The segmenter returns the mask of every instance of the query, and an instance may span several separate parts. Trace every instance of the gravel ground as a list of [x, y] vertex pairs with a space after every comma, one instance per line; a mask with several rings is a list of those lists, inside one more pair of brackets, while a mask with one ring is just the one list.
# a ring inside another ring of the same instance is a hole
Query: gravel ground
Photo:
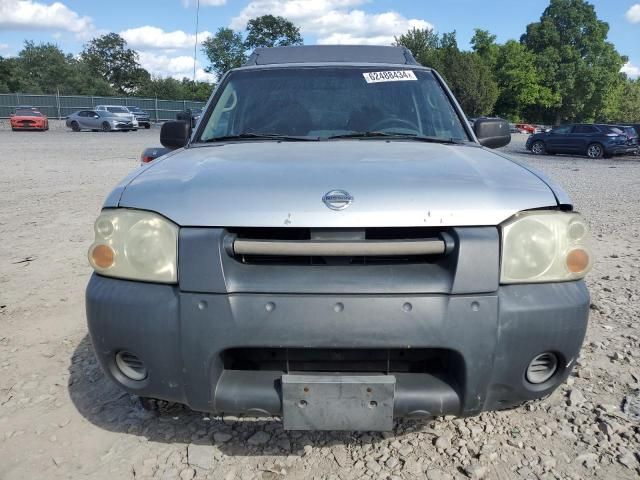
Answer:
[[570, 479], [596, 478], [637, 479], [640, 474], [640, 349], [638, 323], [640, 312], [640, 219], [640, 157], [597, 161], [563, 156], [535, 158], [523, 151], [525, 135], [517, 135], [506, 151], [542, 169], [563, 185], [592, 226], [596, 264], [588, 280], [592, 298], [589, 332], [576, 370], [565, 385], [548, 398], [516, 409], [467, 419], [439, 418], [425, 422], [399, 422], [393, 433], [285, 433], [277, 421], [210, 417], [175, 405], [161, 405], [154, 414], [141, 408], [136, 399], [108, 383], [97, 365], [86, 332], [83, 291], [90, 272], [85, 254], [92, 237], [92, 223], [111, 187], [135, 166], [142, 148], [158, 144], [158, 129], [126, 133], [75, 133], [52, 126], [51, 132], [14, 133], [0, 126], [0, 479], [48, 478], [277, 479], [425, 478]]

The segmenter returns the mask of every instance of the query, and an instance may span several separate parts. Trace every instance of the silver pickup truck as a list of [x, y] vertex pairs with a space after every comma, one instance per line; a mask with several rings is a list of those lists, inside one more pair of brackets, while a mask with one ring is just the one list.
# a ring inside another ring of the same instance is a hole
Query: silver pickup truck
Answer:
[[134, 171], [111, 192], [95, 224], [95, 240], [87, 254], [94, 271], [86, 291], [88, 324], [95, 352], [107, 376], [129, 393], [186, 404], [196, 410], [222, 414], [282, 417], [285, 429], [390, 430], [396, 417], [466, 416], [514, 406], [549, 394], [566, 379], [575, 363], [588, 325], [589, 295], [582, 279], [591, 268], [587, 225], [564, 192], [543, 174], [492, 149], [510, 142], [509, 125], [501, 119], [477, 119], [472, 127], [439, 73], [417, 64], [407, 49], [392, 47], [305, 46], [257, 49], [243, 67], [230, 71], [220, 81], [193, 132], [189, 122], [167, 122], [161, 130], [161, 141], [169, 152]]

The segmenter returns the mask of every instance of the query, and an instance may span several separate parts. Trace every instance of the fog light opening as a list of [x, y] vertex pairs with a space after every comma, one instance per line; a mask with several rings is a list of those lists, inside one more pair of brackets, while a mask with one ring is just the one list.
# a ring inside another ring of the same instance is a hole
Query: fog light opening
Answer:
[[526, 371], [526, 380], [533, 384], [542, 384], [549, 380], [558, 371], [558, 358], [554, 353], [548, 352], [544, 352], [533, 358], [529, 364]]
[[119, 351], [115, 357], [116, 365], [122, 374], [131, 380], [138, 381], [144, 380], [147, 376], [147, 370], [143, 362], [137, 356], [130, 352], [124, 351]]

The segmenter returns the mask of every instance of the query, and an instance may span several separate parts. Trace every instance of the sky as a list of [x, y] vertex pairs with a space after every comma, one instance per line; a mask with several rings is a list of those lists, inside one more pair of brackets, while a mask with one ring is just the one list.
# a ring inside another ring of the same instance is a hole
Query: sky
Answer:
[[[248, 19], [266, 14], [281, 15], [293, 21], [300, 29], [306, 44], [390, 44], [394, 38], [412, 28], [432, 28], [437, 32], [456, 31], [460, 47], [467, 50], [475, 27], [485, 29], [496, 35], [499, 42], [520, 38], [529, 23], [537, 21], [548, 4], [546, 0], [254, 0], [200, 0], [198, 43], [222, 27], [230, 27], [238, 31], [244, 31]], [[53, 2], [46, 0], [0, 0], [0, 56], [14, 56], [19, 52], [25, 40], [56, 43], [65, 52], [78, 54], [89, 39], [110, 32], [117, 32], [127, 40], [129, 46], [138, 51], [141, 65], [154, 75], [192, 78], [196, 23], [196, 0], [62, 0]], [[609, 39], [629, 61], [622, 69], [632, 78], [640, 77], [640, 0], [591, 0], [600, 19], [610, 23]], [[196, 77], [200, 80], [214, 80], [205, 70], [208, 61], [197, 47]]]

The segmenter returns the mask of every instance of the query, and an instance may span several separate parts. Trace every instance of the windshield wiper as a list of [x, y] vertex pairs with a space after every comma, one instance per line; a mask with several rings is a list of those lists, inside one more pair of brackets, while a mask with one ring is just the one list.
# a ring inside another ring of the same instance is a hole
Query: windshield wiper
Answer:
[[312, 137], [298, 136], [262, 133], [243, 133], [235, 135], [229, 135], [210, 138], [202, 141], [207, 142], [214, 142], [232, 140], [244, 140], [248, 139], [265, 140], [290, 141], [318, 141], [318, 137]]
[[327, 139], [357, 139], [380, 138], [406, 139], [424, 142], [433, 143], [456, 144], [460, 144], [464, 143], [463, 141], [452, 139], [454, 138], [445, 138], [425, 136], [416, 134], [400, 132], [393, 132], [372, 131], [368, 132], [355, 132], [347, 134], [335, 135], [327, 137]]

